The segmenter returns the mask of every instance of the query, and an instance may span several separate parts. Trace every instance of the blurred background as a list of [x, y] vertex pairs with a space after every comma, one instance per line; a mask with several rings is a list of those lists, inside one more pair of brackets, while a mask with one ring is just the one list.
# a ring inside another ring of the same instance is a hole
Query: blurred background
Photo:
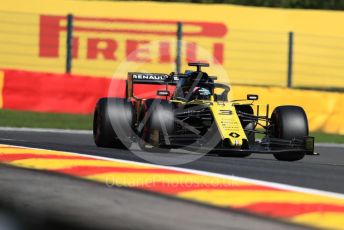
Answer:
[[128, 71], [137, 71], [171, 73], [171, 71], [182, 72], [186, 69], [188, 61], [205, 61], [210, 63], [209, 74], [218, 75], [220, 81], [231, 83], [234, 97], [243, 97], [247, 93], [256, 93], [260, 95], [260, 103], [267, 103], [273, 106], [284, 104], [295, 104], [303, 106], [308, 114], [311, 132], [321, 141], [330, 142], [344, 142], [344, 92], [344, 28], [340, 25], [344, 20], [344, 1], [338, 0], [325, 1], [275, 0], [133, 1], [81, 1], [33, 0], [29, 1], [13, 0], [0, 5], [0, 61], [1, 97], [0, 126], [79, 129], [92, 129], [92, 112], [97, 99], [117, 92], [107, 92], [112, 78], [125, 79]]

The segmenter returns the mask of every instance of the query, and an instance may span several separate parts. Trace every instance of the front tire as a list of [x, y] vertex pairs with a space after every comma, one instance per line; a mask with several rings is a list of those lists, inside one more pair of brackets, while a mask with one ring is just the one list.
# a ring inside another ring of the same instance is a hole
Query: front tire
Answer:
[[[271, 117], [272, 129], [272, 137], [289, 140], [291, 140], [294, 138], [303, 138], [307, 136], [309, 132], [308, 127], [308, 123], [306, 114], [302, 107], [294, 106], [278, 106], [273, 112]], [[277, 160], [284, 161], [296, 161], [300, 160], [304, 158], [305, 154], [304, 152], [292, 152], [288, 153], [278, 153], [273, 155]]]
[[132, 130], [133, 116], [134, 111], [131, 103], [125, 99], [117, 98], [101, 98], [97, 103], [96, 108], [94, 113], [93, 126], [93, 135], [95, 144], [99, 147], [112, 148], [129, 148], [131, 145], [131, 141], [130, 139]]

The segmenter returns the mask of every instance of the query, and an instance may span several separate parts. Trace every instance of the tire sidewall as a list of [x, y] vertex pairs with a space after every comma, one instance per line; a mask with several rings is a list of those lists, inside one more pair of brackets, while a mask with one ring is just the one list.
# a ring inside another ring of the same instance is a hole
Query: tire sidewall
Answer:
[[[308, 127], [308, 122], [307, 117], [305, 112], [302, 107], [296, 106], [278, 106], [273, 112], [271, 117], [271, 121], [273, 126], [273, 128], [270, 135], [275, 138], [278, 138], [287, 140], [291, 140], [295, 138], [303, 138], [307, 136], [309, 132]], [[275, 158], [282, 161], [294, 161], [301, 160], [305, 156], [305, 152], [290, 152], [288, 153], [280, 153], [274, 154]]]
[[133, 107], [131, 103], [125, 99], [117, 98], [101, 98], [97, 103], [96, 108], [94, 113], [93, 126], [93, 132], [94, 140], [97, 146], [104, 147], [114, 147], [123, 148], [125, 145], [128, 149], [130, 147], [131, 143], [130, 137], [133, 130], [133, 123], [134, 111]]

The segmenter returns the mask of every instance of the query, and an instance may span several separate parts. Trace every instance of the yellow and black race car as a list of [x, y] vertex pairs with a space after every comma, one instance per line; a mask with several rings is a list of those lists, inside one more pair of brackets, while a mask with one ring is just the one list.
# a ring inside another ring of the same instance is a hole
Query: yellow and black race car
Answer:
[[[241, 157], [246, 157], [253, 153], [269, 153], [274, 155], [276, 159], [284, 161], [294, 161], [302, 159], [306, 154], [314, 155], [314, 138], [309, 136], [307, 116], [302, 108], [297, 106], [280, 106], [274, 109], [270, 117], [268, 104], [264, 115], [259, 114], [259, 105], [255, 105], [258, 95], [247, 95], [247, 99], [229, 101], [228, 96], [231, 88], [224, 84], [216, 83], [216, 77], [209, 76], [200, 69], [210, 65], [205, 63], [189, 63], [189, 66], [197, 66], [197, 71], [187, 71], [183, 74], [128, 73], [128, 78], [126, 82], [126, 98], [103, 98], [98, 101], [95, 111], [93, 129], [95, 144], [100, 147], [124, 147], [129, 148], [135, 141], [143, 150], [150, 151], [156, 150], [167, 151], [176, 148], [184, 148], [191, 151], [214, 151], [222, 155]], [[156, 86], [156, 95], [152, 98], [141, 98], [134, 95], [135, 87], [145, 88]], [[258, 141], [256, 137], [258, 133], [261, 137]]]

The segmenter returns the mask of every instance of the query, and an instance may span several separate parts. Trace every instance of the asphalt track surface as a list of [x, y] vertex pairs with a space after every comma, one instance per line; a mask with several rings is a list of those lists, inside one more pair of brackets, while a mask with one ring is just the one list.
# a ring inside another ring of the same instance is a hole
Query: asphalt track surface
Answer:
[[[325, 147], [316, 147], [316, 151], [321, 156], [306, 156], [303, 160], [295, 162], [282, 162], [275, 160], [272, 155], [268, 155], [254, 154], [247, 158], [220, 157], [215, 154], [205, 156], [193, 162], [178, 166], [179, 167], [187, 168], [243, 177], [304, 187], [339, 193], [344, 193], [344, 146], [327, 146]], [[0, 130], [0, 143], [9, 144], [48, 149], [74, 152], [93, 155], [134, 161], [145, 162], [144, 160], [126, 150], [116, 149], [99, 148], [95, 146], [92, 135], [88, 133], [39, 132], [23, 131], [8, 131]]]
[[[15, 230], [25, 230], [30, 226], [29, 230], [53, 230], [70, 229], [77, 230], [81, 229], [98, 230], [122, 229], [143, 230], [179, 229], [192, 230], [224, 229], [243, 230], [253, 229], [282, 230], [288, 229], [295, 230], [301, 230], [306, 228], [255, 216], [180, 200], [176, 198], [162, 196], [146, 192], [116, 187], [108, 187], [102, 184], [47, 172], [24, 169], [0, 165], [0, 178], [1, 184], [0, 201], [6, 208], [8, 217], [15, 216], [16, 218], [13, 222], [19, 225]], [[14, 230], [3, 227], [1, 220], [1, 205], [0, 208], [0, 230]]]
[[[121, 188], [111, 188], [91, 182], [29, 170], [23, 172], [16, 168], [0, 166], [0, 175], [2, 191], [0, 193], [0, 204], [12, 199], [11, 205], [21, 210], [27, 206], [31, 207], [30, 212], [40, 215], [47, 212], [54, 216], [52, 224], [56, 224], [60, 220], [64, 224], [73, 224], [80, 229], [184, 229], [258, 229], [300, 229], [300, 227], [266, 219], [249, 216], [234, 212], [221, 210], [197, 204]], [[270, 155], [253, 155], [245, 159], [218, 156], [214, 154], [205, 156], [198, 160], [178, 167], [193, 169], [262, 180], [340, 193], [344, 193], [344, 146], [327, 146], [315, 148], [321, 156], [307, 156], [299, 162], [279, 162]], [[66, 151], [127, 160], [145, 162], [127, 150], [99, 148], [94, 145], [92, 135], [84, 132], [74, 133], [35, 131], [26, 130], [18, 131], [0, 129], [0, 143], [40, 148]], [[13, 177], [19, 183], [13, 184]], [[50, 229], [43, 225], [42, 229]], [[36, 219], [37, 215], [31, 218]]]

